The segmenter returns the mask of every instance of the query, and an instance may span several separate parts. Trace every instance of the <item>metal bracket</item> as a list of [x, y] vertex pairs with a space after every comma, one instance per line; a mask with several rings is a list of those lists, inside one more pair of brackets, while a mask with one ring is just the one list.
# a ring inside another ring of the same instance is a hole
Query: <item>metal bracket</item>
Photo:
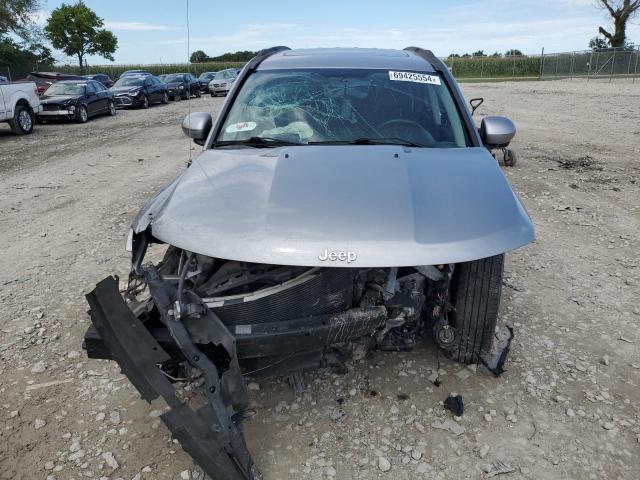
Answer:
[[[171, 319], [183, 346], [193, 356], [199, 356], [196, 366], [205, 373], [209, 404], [195, 411], [178, 397], [172, 384], [156, 365], [171, 359], [149, 331], [131, 311], [118, 291], [118, 280], [113, 277], [106, 277], [86, 297], [90, 307], [91, 319], [114, 359], [144, 399], [150, 402], [161, 396], [171, 409], [160, 417], [183, 447], [210, 477], [222, 480], [259, 480], [261, 476], [246, 447], [240, 421], [235, 417], [230, 417], [222, 398], [215, 365], [195, 347], [184, 325]], [[167, 300], [165, 289], [161, 289], [160, 296]]]

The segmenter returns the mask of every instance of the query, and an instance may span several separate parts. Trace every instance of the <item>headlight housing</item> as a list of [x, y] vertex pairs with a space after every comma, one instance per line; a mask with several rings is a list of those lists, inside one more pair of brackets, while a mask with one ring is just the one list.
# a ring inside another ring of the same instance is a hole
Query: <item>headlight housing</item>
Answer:
[[183, 90], [185, 88], [184, 85], [180, 85], [179, 88], [181, 90]]

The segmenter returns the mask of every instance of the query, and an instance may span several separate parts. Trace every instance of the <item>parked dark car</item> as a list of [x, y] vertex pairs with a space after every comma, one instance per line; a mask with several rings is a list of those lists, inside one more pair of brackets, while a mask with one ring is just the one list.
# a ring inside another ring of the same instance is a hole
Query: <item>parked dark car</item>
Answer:
[[201, 96], [200, 82], [198, 80], [195, 76], [189, 73], [174, 73], [176, 74], [171, 74], [166, 77], [165, 81], [168, 87], [169, 96], [172, 100], [187, 99], [192, 95], [199, 97]]
[[140, 76], [129, 75], [119, 78], [109, 90], [113, 93], [116, 106], [120, 108], [129, 107], [135, 107], [148, 108], [151, 103], [159, 103], [166, 104], [169, 100], [167, 85], [158, 78], [152, 75]]
[[105, 74], [92, 74], [90, 75], [85, 75], [84, 78], [97, 81], [101, 83], [106, 87], [109, 88], [113, 86], [114, 82], [109, 75]]
[[157, 78], [159, 78], [162, 82], [166, 83], [166, 78], [170, 75], [168, 74], [160, 74], [162, 75], [158, 75]]
[[201, 92], [206, 93], [210, 92], [209, 91], [209, 82], [214, 79], [217, 73], [218, 72], [202, 72], [198, 78], [198, 80], [200, 84], [200, 88]]
[[37, 114], [36, 121], [41, 121], [47, 119], [65, 119], [74, 120], [80, 123], [85, 123], [90, 117], [103, 114], [114, 116], [116, 111], [113, 95], [104, 85], [99, 82], [86, 79], [82, 81], [72, 80], [64, 80], [52, 84], [41, 96], [42, 111]]
[[32, 72], [23, 80], [35, 82], [38, 94], [42, 94], [49, 86], [58, 81], [67, 80], [86, 80], [80, 76], [67, 74], [56, 72]]
[[132, 75], [137, 76], [143, 76], [152, 75], [150, 72], [142, 70], [129, 70], [122, 73], [119, 78], [123, 78], [123, 77]]

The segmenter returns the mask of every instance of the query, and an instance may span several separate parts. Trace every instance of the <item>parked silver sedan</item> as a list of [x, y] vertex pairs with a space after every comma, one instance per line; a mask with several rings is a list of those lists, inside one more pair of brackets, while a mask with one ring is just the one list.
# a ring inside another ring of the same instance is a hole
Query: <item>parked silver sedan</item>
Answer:
[[231, 68], [232, 69], [227, 69], [217, 72], [215, 77], [210, 81], [208, 87], [212, 97], [219, 95], [226, 95], [230, 90], [237, 76], [237, 69]]

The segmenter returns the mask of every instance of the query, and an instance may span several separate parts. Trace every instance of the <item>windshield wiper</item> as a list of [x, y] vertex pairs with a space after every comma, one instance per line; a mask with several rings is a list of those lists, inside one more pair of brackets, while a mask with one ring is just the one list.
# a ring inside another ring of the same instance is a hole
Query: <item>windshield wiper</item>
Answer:
[[272, 137], [261, 137], [255, 136], [248, 139], [242, 140], [219, 141], [215, 143], [215, 146], [244, 145], [257, 148], [270, 148], [282, 146], [295, 146], [304, 145], [304, 144]]
[[376, 138], [362, 137], [353, 140], [335, 141], [331, 141], [309, 142], [309, 144], [320, 145], [324, 144], [329, 145], [397, 145], [413, 147], [427, 147], [429, 145], [419, 144], [412, 141], [396, 137], [380, 137]]

